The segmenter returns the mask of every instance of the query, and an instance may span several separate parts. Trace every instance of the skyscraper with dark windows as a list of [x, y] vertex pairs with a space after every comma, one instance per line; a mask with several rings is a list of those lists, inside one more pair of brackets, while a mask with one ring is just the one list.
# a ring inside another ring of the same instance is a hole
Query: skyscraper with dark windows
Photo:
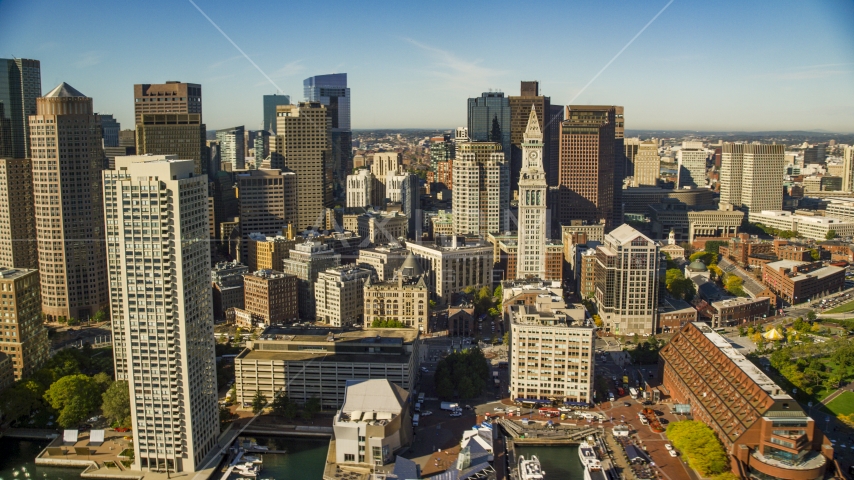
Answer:
[[332, 170], [335, 183], [342, 188], [348, 174], [352, 172], [352, 139], [350, 105], [350, 90], [347, 86], [347, 73], [337, 73], [336, 74], [320, 75], [310, 77], [304, 80], [304, 94], [307, 101], [318, 102], [325, 106], [327, 115], [331, 120]]
[[511, 190], [517, 190], [519, 177], [522, 167], [522, 151], [523, 135], [526, 130], [532, 106], [534, 107], [539, 124], [540, 131], [543, 135], [542, 143], [543, 147], [542, 156], [540, 160], [548, 178], [549, 166], [550, 131], [544, 128], [548, 122], [551, 108], [549, 97], [544, 96], [539, 94], [539, 81], [521, 81], [520, 96], [509, 96], [511, 116], [511, 141], [510, 166]]
[[119, 133], [121, 129], [120, 123], [116, 120], [112, 114], [99, 114], [101, 125], [104, 144], [104, 147], [119, 147]]
[[36, 114], [36, 99], [41, 96], [40, 60], [16, 59], [0, 59], [0, 157], [21, 158], [30, 158], [29, 120], [28, 116]]
[[183, 159], [190, 159], [194, 160], [196, 174], [208, 173], [208, 152], [206, 148], [206, 128], [202, 118], [202, 96], [201, 85], [174, 81], [168, 81], [163, 84], [134, 84], [134, 104], [136, 131], [136, 153], [142, 155], [146, 154], [161, 155], [177, 155]]
[[280, 105], [290, 105], [290, 95], [282, 95], [274, 94], [272, 95], [263, 95], [263, 130], [274, 135], [277, 133], [276, 111], [276, 107]]
[[505, 97], [503, 92], [484, 92], [481, 96], [468, 99], [468, 132], [470, 141], [479, 142], [491, 141], [492, 142], [501, 143], [506, 158], [510, 159], [511, 143], [511, 110], [509, 98]]

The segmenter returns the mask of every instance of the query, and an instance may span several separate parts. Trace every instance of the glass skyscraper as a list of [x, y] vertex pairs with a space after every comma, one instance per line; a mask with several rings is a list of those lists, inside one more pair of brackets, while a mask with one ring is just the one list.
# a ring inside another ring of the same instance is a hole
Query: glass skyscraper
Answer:
[[327, 108], [327, 115], [331, 120], [332, 168], [337, 190], [343, 188], [347, 175], [352, 172], [352, 139], [350, 109], [350, 90], [347, 86], [347, 73], [337, 73], [335, 74], [321, 75], [310, 77], [304, 80], [304, 95], [307, 101], [319, 102]]
[[36, 99], [41, 96], [40, 62], [36, 60], [22, 59], [0, 59], [0, 156], [16, 158], [30, 158], [28, 116], [36, 114]]
[[274, 95], [263, 95], [263, 130], [275, 134], [277, 133], [276, 112], [276, 107], [280, 105], [290, 105], [290, 96], [273, 94]]
[[505, 157], [509, 159], [511, 148], [511, 112], [509, 99], [504, 96], [503, 92], [484, 92], [481, 97], [468, 98], [468, 130], [471, 141], [491, 141], [501, 143]]

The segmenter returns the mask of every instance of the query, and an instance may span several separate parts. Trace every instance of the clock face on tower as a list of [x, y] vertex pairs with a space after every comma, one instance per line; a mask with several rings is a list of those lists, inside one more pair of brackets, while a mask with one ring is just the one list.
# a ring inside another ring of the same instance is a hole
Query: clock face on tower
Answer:
[[532, 160], [536, 160], [538, 157], [538, 153], [535, 151], [531, 151], [528, 155], [529, 159]]

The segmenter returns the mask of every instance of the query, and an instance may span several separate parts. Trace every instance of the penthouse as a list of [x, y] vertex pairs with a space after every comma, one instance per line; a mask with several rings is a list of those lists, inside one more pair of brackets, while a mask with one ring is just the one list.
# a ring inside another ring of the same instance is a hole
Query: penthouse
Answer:
[[298, 403], [302, 403], [316, 396], [324, 407], [339, 409], [344, 400], [346, 381], [352, 379], [386, 379], [407, 390], [414, 388], [419, 352], [419, 332], [415, 329], [376, 329], [350, 330], [335, 328], [306, 328], [273, 326], [266, 329], [257, 340], [247, 342], [247, 347], [235, 359], [237, 402], [251, 402], [257, 391], [270, 400], [276, 395], [286, 394]]
[[804, 480], [822, 478], [829, 463], [833, 462], [833, 446], [798, 403], [751, 362], [735, 350], [729, 342], [704, 323], [697, 322], [685, 325], [660, 352], [659, 366], [663, 373], [663, 387], [676, 403], [690, 405], [694, 418], [707, 424], [715, 431], [731, 458], [732, 473], [741, 478]]

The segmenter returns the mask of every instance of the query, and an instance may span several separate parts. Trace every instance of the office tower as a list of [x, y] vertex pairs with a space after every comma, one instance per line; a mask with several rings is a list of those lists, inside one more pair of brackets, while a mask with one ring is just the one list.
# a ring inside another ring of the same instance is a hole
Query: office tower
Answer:
[[328, 176], [327, 166], [331, 160], [331, 150], [329, 132], [331, 121], [326, 114], [326, 108], [318, 102], [301, 102], [297, 105], [277, 106], [277, 136], [271, 139], [271, 167], [289, 170], [297, 174], [298, 212], [296, 224], [299, 230], [310, 227], [322, 225], [324, 217], [324, 208], [331, 200], [331, 180]]
[[214, 140], [206, 140], [207, 155], [208, 161], [208, 167], [207, 172], [210, 181], [218, 172], [222, 170], [220, 145], [218, 141]]
[[565, 109], [563, 105], [551, 105], [549, 111], [549, 115], [546, 122], [544, 138], [548, 138], [548, 148], [543, 150], [548, 154], [547, 164], [544, 159], [544, 167], [547, 166], [546, 177], [549, 186], [554, 187], [558, 185], [559, 181], [559, 167], [561, 128], [564, 117], [564, 111]]
[[266, 326], [277, 325], [295, 322], [299, 317], [298, 306], [297, 277], [292, 275], [273, 270], [260, 270], [244, 276], [244, 309], [249, 314], [256, 325], [262, 323]]
[[501, 92], [484, 92], [481, 97], [468, 98], [468, 132], [470, 140], [474, 142], [493, 142], [500, 143], [505, 156], [509, 159], [511, 148], [511, 111], [509, 99]]
[[518, 230], [516, 278], [523, 279], [531, 277], [546, 280], [546, 267], [547, 213], [546, 196], [548, 187], [542, 162], [544, 137], [536, 111], [536, 105], [531, 105], [528, 124], [523, 137], [520, 154], [523, 160], [518, 183], [519, 202], [518, 211]]
[[[503, 282], [504, 299], [510, 324], [510, 393], [512, 398], [579, 403], [588, 404], [593, 401], [594, 356], [593, 349], [595, 327], [586, 318], [586, 310], [582, 304], [565, 304], [561, 288], [552, 288], [538, 282]], [[535, 363], [540, 367], [535, 369], [531, 368]]]
[[749, 471], [751, 477], [785, 480], [794, 480], [806, 477], [821, 478], [839, 474], [825, 474], [829, 470], [836, 470], [835, 447], [830, 439], [817, 426], [822, 420], [829, 427], [829, 417], [816, 409], [817, 419], [812, 418], [786, 390], [788, 385], [781, 387], [731, 344], [730, 340], [716, 332], [703, 321], [685, 324], [660, 351], [658, 368], [662, 373], [662, 386], [670, 395], [674, 403], [689, 405], [691, 417], [711, 427], [728, 454], [729, 465], [735, 477]]
[[826, 164], [826, 149], [827, 145], [822, 143], [810, 146], [804, 149], [803, 161], [805, 166], [811, 163], [820, 164]]
[[340, 265], [341, 255], [333, 251], [331, 246], [310, 240], [296, 246], [289, 252], [289, 258], [283, 261], [283, 272], [298, 276], [299, 310], [300, 318], [304, 320], [314, 319], [316, 315], [315, 300], [315, 283], [320, 272], [336, 266]]
[[362, 208], [377, 204], [374, 200], [375, 183], [379, 183], [372, 173], [366, 169], [359, 169], [356, 173], [347, 176], [346, 191], [346, 208]]
[[528, 126], [531, 108], [535, 109], [539, 123], [538, 127], [543, 137], [540, 142], [543, 146], [540, 159], [545, 171], [549, 172], [549, 165], [550, 129], [545, 129], [545, 125], [549, 120], [551, 109], [550, 98], [539, 94], [539, 81], [522, 81], [520, 95], [508, 97], [510, 106], [511, 118], [511, 139], [510, 166], [511, 190], [517, 190], [524, 159], [522, 153], [523, 136]]
[[371, 248], [364, 248], [359, 250], [358, 257], [356, 261], [357, 266], [367, 268], [373, 271], [379, 281], [386, 281], [392, 279], [396, 270], [400, 268], [409, 254], [408, 250], [401, 246], [390, 245]]
[[627, 160], [625, 156], [624, 143], [624, 106], [614, 106], [615, 115], [614, 132], [615, 143], [614, 148], [613, 206], [612, 221], [612, 225], [619, 225], [623, 223], [623, 188], [626, 175], [626, 168]]
[[241, 254], [241, 262], [248, 256], [248, 238], [250, 234], [259, 233], [266, 235], [280, 235], [288, 225], [296, 222], [297, 212], [297, 181], [296, 174], [274, 169], [269, 170], [251, 170], [235, 175], [242, 237]]
[[244, 140], [245, 131], [243, 126], [218, 130], [216, 134], [220, 147], [220, 162], [231, 165], [231, 171], [242, 170], [246, 168], [245, 161], [246, 156]]
[[387, 174], [385, 183], [386, 187], [386, 199], [392, 203], [401, 203], [403, 185], [409, 173], [401, 170], [399, 171], [392, 171]]
[[321, 75], [310, 77], [304, 80], [304, 93], [306, 101], [319, 102], [326, 107], [326, 113], [331, 121], [330, 139], [332, 150], [331, 163], [327, 166], [333, 170], [335, 180], [342, 184], [347, 174], [352, 171], [352, 135], [350, 117], [350, 90], [347, 86], [347, 74], [342, 72], [337, 74]]
[[119, 133], [121, 129], [120, 123], [116, 120], [114, 118], [112, 114], [98, 114], [101, 121], [102, 132], [104, 147], [119, 147]]
[[568, 226], [573, 219], [596, 223], [603, 219], [606, 223], [606, 231], [614, 227], [614, 178], [615, 110], [614, 106], [567, 106], [564, 120], [561, 126], [559, 181], [558, 190], [558, 218], [561, 224]]
[[374, 245], [396, 243], [399, 238], [406, 237], [407, 231], [407, 220], [406, 216], [395, 212], [382, 212], [370, 211], [358, 216], [357, 223], [357, 231], [358, 235]]
[[430, 290], [431, 298], [445, 304], [451, 303], [453, 295], [471, 286], [476, 292], [485, 286], [492, 288], [493, 282], [493, 246], [485, 242], [479, 242], [464, 246], [455, 234], [450, 240], [442, 238], [431, 244], [420, 244], [413, 242], [407, 242], [406, 247], [415, 257], [424, 273], [425, 279]]
[[272, 134], [273, 135], [277, 135], [276, 107], [282, 105], [290, 105], [290, 96], [274, 94], [272, 95], [263, 95], [263, 130]]
[[703, 146], [702, 142], [682, 142], [682, 147], [677, 153], [678, 171], [677, 184], [677, 188], [692, 188], [701, 187], [706, 185], [706, 164], [707, 154]]
[[633, 178], [632, 182], [630, 186], [637, 186], [636, 181], [634, 178], [635, 174], [635, 157], [639, 149], [641, 140], [638, 136], [633, 138], [624, 138], [624, 154], [626, 162], [625, 173], [626, 177]]
[[[34, 207], [43, 314], [50, 319], [69, 318], [86, 319], [107, 305], [108, 298], [104, 241], [104, 222], [100, 172], [103, 167], [103, 156], [100, 120], [93, 112], [91, 99], [64, 82], [37, 100], [37, 114], [29, 116], [32, 151]], [[74, 153], [67, 153], [55, 146], [74, 144]]]
[[34, 211], [32, 161], [27, 158], [0, 158], [0, 266], [17, 268], [38, 269], [38, 257]]
[[401, 202], [403, 211], [407, 218], [407, 237], [411, 240], [421, 240], [422, 221], [421, 214], [419, 177], [411, 173], [406, 173], [401, 184]]
[[159, 114], [142, 113], [140, 122], [136, 126], [137, 143], [135, 152], [140, 155], [176, 155], [180, 158], [194, 160], [195, 172], [198, 175], [208, 172], [208, 165], [206, 143], [206, 127], [198, 113], [185, 114], [181, 113]]
[[31, 158], [29, 125], [28, 116], [36, 114], [36, 99], [41, 97], [40, 60], [16, 59], [0, 59], [0, 157], [23, 158]]
[[390, 173], [399, 171], [402, 166], [402, 154], [397, 152], [379, 152], [374, 154], [371, 166], [371, 173], [385, 186], [387, 175]]
[[0, 352], [10, 357], [15, 380], [20, 380], [36, 372], [50, 356], [50, 344], [47, 330], [43, 325], [41, 315], [41, 305], [39, 289], [39, 274], [37, 270], [8, 268], [0, 266], [0, 293], [2, 291], [4, 316], [0, 321], [0, 326], [3, 330], [0, 339]]
[[260, 167], [261, 163], [269, 156], [270, 133], [266, 131], [254, 131], [254, 136], [252, 148], [256, 164], [256, 169]]
[[454, 143], [458, 143], [469, 142], [470, 140], [467, 127], [456, 127], [453, 140]]
[[131, 129], [124, 130], [120, 130], [118, 137], [119, 139], [119, 146], [126, 147], [136, 147], [136, 134], [135, 130]]
[[348, 266], [341, 266], [328, 269], [319, 273], [315, 286], [315, 296], [317, 315], [317, 321], [336, 327], [355, 325], [362, 326], [364, 309], [363, 301], [364, 297], [363, 287], [373, 273], [370, 269]]
[[142, 123], [142, 114], [168, 114], [172, 113], [183, 114], [198, 114], [200, 119], [202, 114], [202, 93], [200, 84], [184, 83], [173, 81], [168, 81], [163, 84], [134, 84], [135, 125]]
[[223, 171], [219, 171], [214, 175], [209, 176], [209, 201], [213, 206], [213, 210], [211, 230], [211, 237], [224, 241], [229, 240], [220, 236], [221, 227], [222, 223], [239, 216], [239, 206], [234, 179], [231, 173]]
[[633, 173], [632, 187], [651, 186], [656, 186], [660, 173], [660, 158], [658, 150], [658, 139], [653, 139], [642, 141], [638, 138], [627, 139], [625, 146], [625, 153], [628, 158], [627, 163]]
[[452, 209], [454, 217], [454, 233], [464, 235], [485, 235], [507, 229], [510, 194], [510, 169], [500, 142], [470, 142], [458, 144], [454, 167], [454, 184], [456, 188], [452, 197]]
[[759, 213], [764, 210], [778, 210], [782, 208], [783, 197], [782, 178], [785, 162], [784, 145], [769, 145], [724, 143], [722, 147], [720, 202], [751, 212]]
[[[463, 141], [461, 137], [455, 137], [453, 141], [451, 139], [449, 134], [444, 134], [446, 135], [433, 137], [430, 140], [431, 171], [436, 172], [438, 163], [453, 159], [455, 155], [455, 145]], [[463, 134], [460, 130], [466, 130], [461, 127], [457, 129], [457, 133]], [[467, 132], [464, 132], [465, 136], [467, 143]]]
[[604, 236], [604, 244], [596, 247], [595, 284], [595, 294], [594, 299], [600, 316], [604, 323], [604, 330], [618, 335], [651, 334], [656, 332], [656, 314], [659, 292], [659, 247], [657, 243], [625, 223]]
[[393, 279], [385, 282], [376, 282], [370, 277], [364, 286], [364, 317], [365, 327], [369, 328], [375, 320], [386, 321], [397, 321], [403, 324], [408, 328], [415, 328], [422, 333], [427, 333], [431, 331], [429, 323], [430, 313], [430, 291], [425, 273], [417, 260], [411, 252], [404, 261], [400, 269], [395, 270]]
[[850, 192], [854, 191], [854, 146], [845, 146], [844, 154], [842, 180], [842, 191]]
[[[116, 158], [116, 170], [105, 170], [103, 175], [108, 234], [109, 271], [117, 378], [128, 380], [135, 452], [134, 470], [191, 472], [199, 470], [205, 457], [216, 447], [219, 428], [211, 288], [210, 256], [207, 227], [207, 177], [194, 174], [195, 165], [192, 160], [179, 160], [172, 156], [133, 156]], [[142, 206], [139, 210], [122, 208], [124, 202]]]

